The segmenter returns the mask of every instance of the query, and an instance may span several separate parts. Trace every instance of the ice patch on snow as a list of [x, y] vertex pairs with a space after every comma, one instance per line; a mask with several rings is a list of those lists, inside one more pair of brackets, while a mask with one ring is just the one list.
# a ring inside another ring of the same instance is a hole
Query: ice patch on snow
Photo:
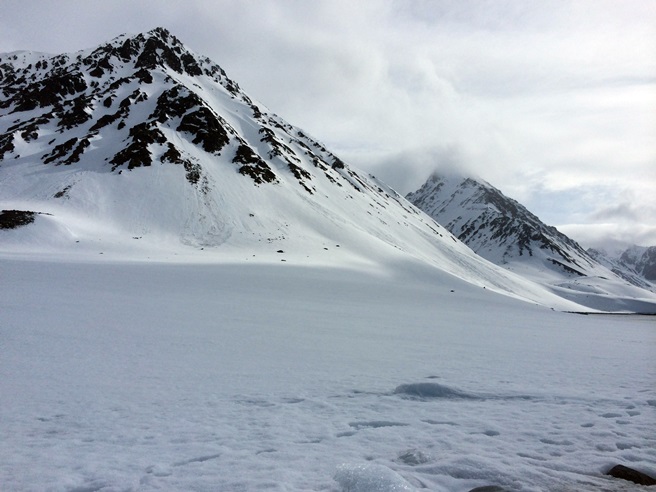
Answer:
[[394, 394], [398, 394], [418, 398], [451, 398], [474, 399], [478, 397], [437, 383], [418, 383], [404, 384], [399, 386], [394, 390]]
[[418, 449], [409, 449], [398, 455], [400, 456], [396, 459], [400, 462], [410, 466], [415, 466], [427, 463], [433, 460], [433, 456]]
[[333, 478], [340, 484], [342, 492], [386, 492], [409, 491], [415, 490], [407, 481], [396, 472], [385, 466], [377, 464], [341, 464], [338, 468]]

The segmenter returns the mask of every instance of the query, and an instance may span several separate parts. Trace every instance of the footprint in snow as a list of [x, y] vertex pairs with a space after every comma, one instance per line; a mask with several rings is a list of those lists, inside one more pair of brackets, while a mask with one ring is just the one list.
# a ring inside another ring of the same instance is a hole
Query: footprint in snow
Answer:
[[349, 423], [349, 426], [354, 428], [358, 430], [365, 428], [378, 428], [387, 427], [406, 426], [409, 424], [399, 422], [387, 421], [361, 421], [359, 422], [353, 422]]
[[173, 464], [174, 467], [185, 466], [194, 463], [200, 463], [219, 458], [222, 455], [217, 453], [217, 454], [206, 455], [185, 460], [180, 461]]

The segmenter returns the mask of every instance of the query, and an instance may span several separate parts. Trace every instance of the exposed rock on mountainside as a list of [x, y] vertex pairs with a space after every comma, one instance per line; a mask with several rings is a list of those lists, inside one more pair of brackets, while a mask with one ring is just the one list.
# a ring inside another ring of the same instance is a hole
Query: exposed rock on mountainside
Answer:
[[636, 272], [649, 281], [656, 281], [656, 246], [646, 247], [646, 248], [635, 246], [623, 252], [619, 258], [622, 263], [633, 268]]
[[34, 222], [34, 217], [37, 212], [14, 210], [2, 210], [0, 213], [0, 229], [12, 229], [30, 224], [30, 223]]

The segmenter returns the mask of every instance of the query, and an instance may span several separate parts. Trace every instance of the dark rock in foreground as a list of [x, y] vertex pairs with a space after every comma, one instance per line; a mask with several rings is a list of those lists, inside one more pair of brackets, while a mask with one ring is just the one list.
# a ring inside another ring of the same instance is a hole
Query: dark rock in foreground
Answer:
[[622, 465], [616, 465], [606, 473], [607, 475], [636, 483], [636, 484], [649, 486], [656, 485], [656, 480], [648, 475], [638, 471]]

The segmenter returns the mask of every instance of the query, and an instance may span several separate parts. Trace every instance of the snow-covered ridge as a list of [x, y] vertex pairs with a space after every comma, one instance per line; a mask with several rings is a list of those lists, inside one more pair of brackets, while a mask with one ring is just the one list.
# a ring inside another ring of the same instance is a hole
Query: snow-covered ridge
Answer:
[[434, 173], [421, 188], [407, 196], [410, 201], [443, 224], [476, 252], [496, 263], [507, 263], [519, 257], [541, 256], [570, 273], [582, 273], [594, 266], [594, 262], [578, 244], [554, 228], [545, 224], [518, 202], [506, 196], [499, 190], [483, 180], [466, 177], [445, 178]]

